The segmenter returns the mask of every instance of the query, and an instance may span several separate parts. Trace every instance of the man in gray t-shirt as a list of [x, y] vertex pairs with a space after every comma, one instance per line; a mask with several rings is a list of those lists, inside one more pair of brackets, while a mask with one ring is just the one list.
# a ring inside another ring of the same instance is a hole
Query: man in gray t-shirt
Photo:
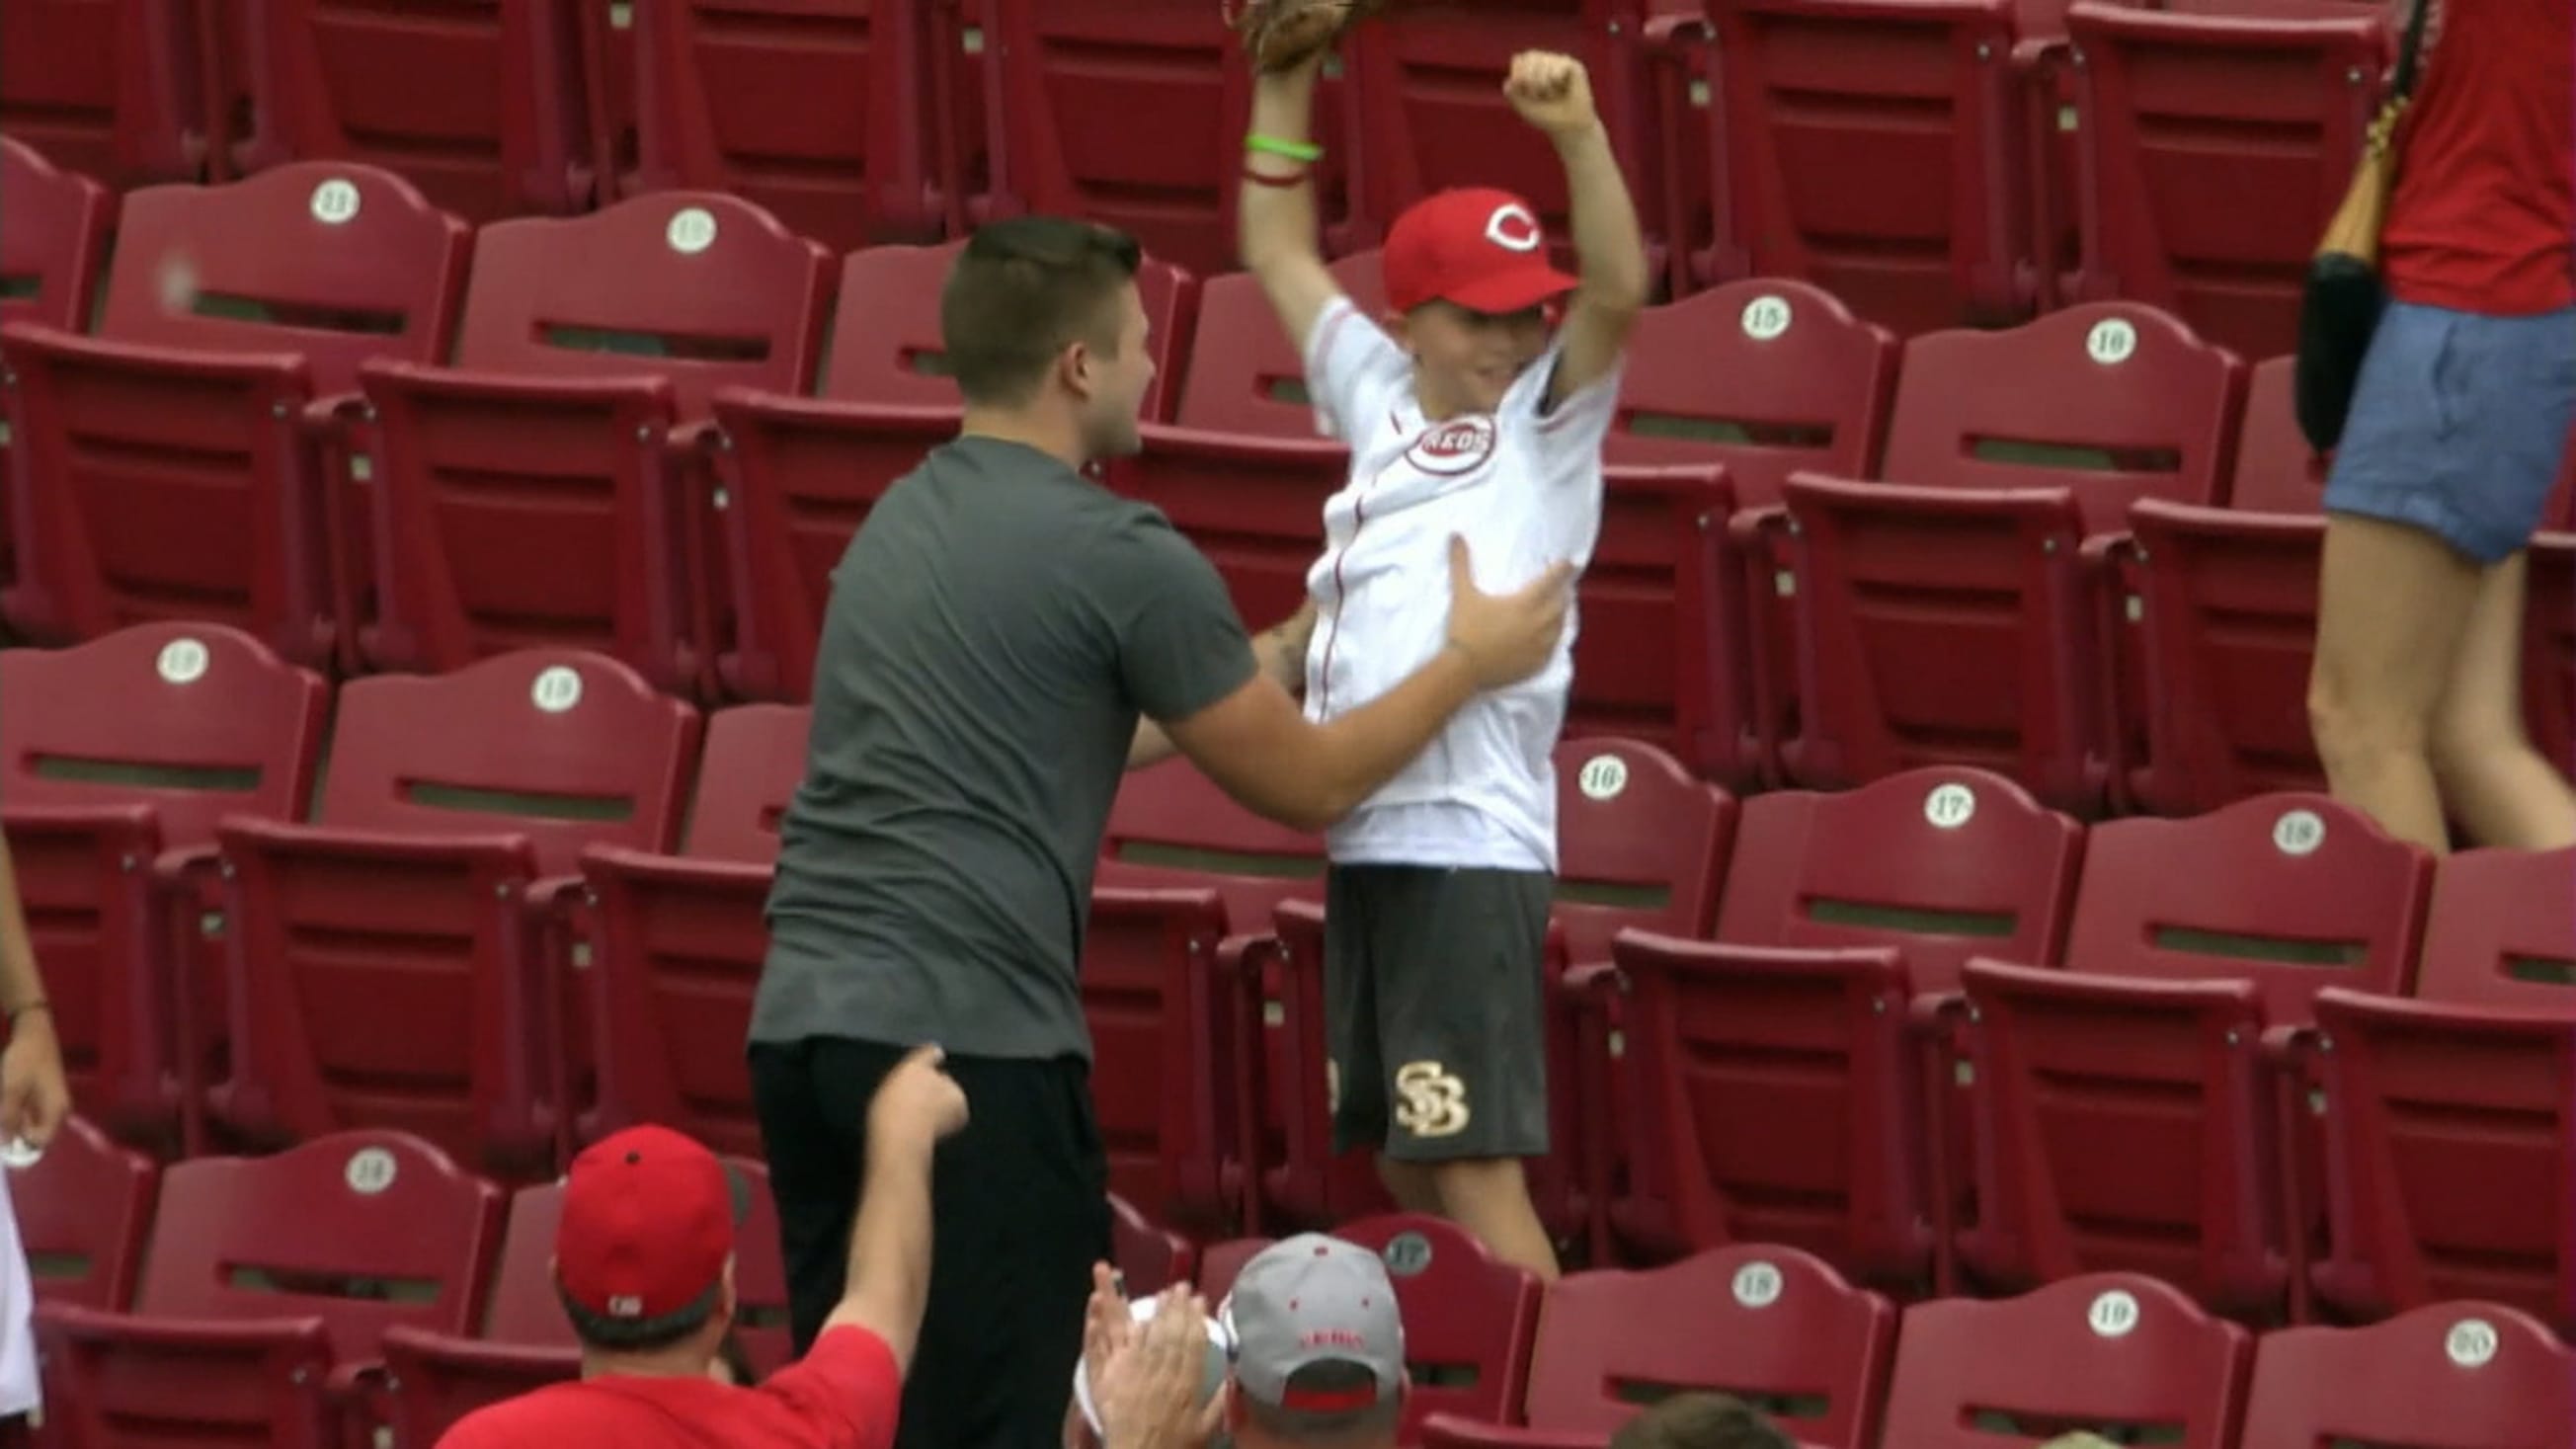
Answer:
[[937, 1043], [969, 1102], [970, 1124], [938, 1151], [933, 1184], [936, 1264], [897, 1441], [905, 1449], [1041, 1449], [1057, 1439], [1095, 1261], [1109, 1252], [1105, 1162], [1088, 1087], [1090, 1047], [1076, 982], [1094, 860], [1123, 770], [1180, 750], [1245, 806], [1292, 825], [1321, 829], [1407, 763], [1474, 693], [1521, 679], [1546, 662], [1563, 627], [1570, 570], [1558, 565], [1515, 594], [1483, 595], [1455, 553], [1448, 647], [1373, 704], [1318, 725], [1296, 706], [1311, 612], [1250, 641], [1211, 565], [1156, 510], [1108, 492], [1078, 470], [1137, 448], [1137, 411], [1155, 372], [1130, 239], [1088, 224], [1034, 216], [987, 226], [964, 249], [942, 297], [943, 344], [967, 405], [960, 438], [935, 450], [875, 507], [841, 562], [819, 647], [807, 777], [787, 813], [770, 912], [773, 940], [754, 1011], [749, 1060], [790, 1281], [792, 1330], [800, 1353], [842, 1294], [845, 1273], [903, 1270], [847, 1260], [871, 1093], [914, 1045]]

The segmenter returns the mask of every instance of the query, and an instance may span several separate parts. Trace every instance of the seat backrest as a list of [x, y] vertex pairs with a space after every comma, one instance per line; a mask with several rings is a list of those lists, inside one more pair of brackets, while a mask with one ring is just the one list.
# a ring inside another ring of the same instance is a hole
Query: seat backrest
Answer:
[[245, 173], [304, 158], [350, 158], [403, 168], [436, 203], [476, 222], [531, 210], [557, 214], [586, 207], [595, 197], [583, 106], [585, 87], [574, 7], [519, 0], [427, 15], [392, 0], [268, 0], [240, 11], [224, 41], [240, 48], [251, 124], [228, 159]]
[[1629, 926], [1687, 937], [1705, 937], [1714, 921], [1735, 821], [1735, 803], [1723, 790], [1695, 777], [1668, 753], [1634, 740], [1596, 738], [1564, 741], [1555, 750], [1559, 861], [1555, 918], [1564, 926], [1573, 962], [1608, 961], [1610, 937]]
[[[1242, 46], [1225, 27], [1210, 25], [1201, 0], [986, 0], [985, 49], [996, 181], [1015, 204], [1037, 213], [1088, 217], [1125, 230], [1149, 249], [1205, 277], [1236, 267], [1234, 206], [1240, 183], [1233, 144], [1247, 129], [1252, 88]], [[1328, 231], [1346, 214], [1347, 155], [1336, 107], [1340, 85], [1328, 78], [1319, 90], [1314, 137], [1326, 150], [1316, 170], [1318, 210]]]
[[[850, 253], [842, 263], [827, 360], [822, 369], [819, 394], [828, 399], [886, 405], [957, 407], [962, 403], [945, 361], [941, 308], [942, 292], [966, 242], [962, 240], [937, 246], [878, 246]], [[1176, 389], [1176, 359], [1192, 323], [1198, 287], [1190, 275], [1149, 256], [1135, 277], [1149, 324], [1149, 343], [1159, 369], [1142, 404], [1142, 418], [1161, 420]]]
[[319, 1316], [342, 1360], [371, 1359], [383, 1329], [401, 1323], [452, 1334], [468, 1334], [478, 1320], [501, 1227], [502, 1195], [492, 1184], [463, 1170], [428, 1143], [398, 1132], [333, 1133], [267, 1158], [198, 1158], [167, 1169], [136, 1312], [149, 1315], [210, 1320]]
[[105, 249], [112, 202], [99, 183], [73, 172], [57, 169], [30, 147], [0, 135], [0, 190], [9, 200], [0, 210], [0, 321], [33, 321], [73, 331], [86, 330], [99, 268]]
[[430, 363], [442, 362], [455, 336], [471, 243], [464, 222], [431, 206], [402, 176], [356, 163], [300, 162], [226, 184], [154, 186], [127, 195], [121, 211], [99, 332], [116, 340], [203, 350], [300, 354], [308, 361], [317, 393], [352, 391], [359, 363], [374, 358]]
[[2064, 963], [2081, 972], [2173, 980], [2236, 978], [2255, 982], [2272, 1025], [2302, 1024], [2312, 995], [2327, 985], [2394, 995], [2404, 992], [2416, 958], [2433, 871], [2429, 855], [2382, 833], [2366, 816], [2319, 795], [2277, 794], [2252, 798], [2192, 819], [2128, 818], [2095, 826], [2089, 834]]
[[2131, 1274], [2095, 1274], [2063, 1280], [2022, 1296], [2002, 1301], [1942, 1300], [1914, 1305], [1904, 1312], [1886, 1408], [1886, 1441], [1913, 1449], [1987, 1449], [2011, 1434], [2033, 1444], [2070, 1430], [2137, 1433], [2124, 1442], [2150, 1442], [2178, 1449], [2227, 1449], [2245, 1388], [2251, 1341], [2243, 1327], [2207, 1315], [2182, 1292], [2158, 1280]]
[[2300, 430], [2295, 413], [2295, 357], [2275, 357], [2257, 364], [2251, 369], [2227, 504], [2233, 509], [2307, 516], [2320, 511], [2329, 458], [2314, 451]]
[[[1319, 436], [1313, 406], [1305, 387], [1305, 362], [1299, 343], [1286, 335], [1258, 281], [1245, 271], [1208, 278], [1200, 289], [1194, 331], [1179, 387], [1173, 420], [1181, 426], [1233, 433], [1310, 440]], [[1363, 314], [1376, 319], [1386, 308], [1379, 253], [1367, 252], [1341, 258], [1330, 265], [1335, 280]]]
[[454, 360], [459, 367], [540, 375], [591, 377], [659, 375], [670, 379], [684, 417], [704, 416], [708, 392], [729, 384], [789, 393], [804, 389], [813, 375], [829, 300], [830, 258], [819, 244], [792, 234], [757, 206], [719, 192], [674, 191], [637, 196], [587, 216], [519, 219], [489, 224], [480, 231]]
[[2257, 1352], [2241, 1444], [2249, 1446], [2360, 1443], [2482, 1446], [2562, 1444], [2576, 1416], [2576, 1354], [2538, 1320], [2502, 1304], [2462, 1301], [2429, 1305], [2363, 1328], [2306, 1327], [2275, 1330], [2265, 1335]]
[[1532, 1429], [1553, 1433], [1613, 1433], [1641, 1407], [1634, 1394], [1705, 1390], [1727, 1393], [1761, 1408], [1780, 1429], [1806, 1443], [1873, 1445], [1878, 1401], [1895, 1341], [1896, 1313], [1879, 1295], [1854, 1288], [1824, 1262], [1800, 1250], [1770, 1244], [1715, 1248], [1651, 1271], [1598, 1270], [1569, 1275], [1547, 1288], [1532, 1351], [1525, 1419]]
[[2492, 848], [2457, 852], [2440, 862], [2434, 877], [2414, 995], [2427, 1000], [2466, 1005], [2576, 1011], [2576, 846], [2547, 852]]
[[797, 705], [744, 705], [719, 711], [708, 717], [687, 837], [687, 853], [693, 857], [767, 864], [776, 859], [780, 818], [804, 778], [810, 709]]
[[1444, 1219], [1395, 1213], [1345, 1223], [1333, 1235], [1381, 1254], [1399, 1301], [1413, 1386], [1398, 1439], [1413, 1443], [1422, 1419], [1435, 1412], [1455, 1413], [1489, 1422], [1503, 1422], [1524, 1394], [1540, 1285], [1532, 1274], [1491, 1257], [1475, 1238]]
[[686, 769], [696, 750], [701, 723], [694, 709], [654, 691], [635, 670], [601, 656], [566, 650], [526, 650], [504, 655], [440, 676], [381, 675], [355, 681], [343, 689], [330, 766], [316, 818], [327, 826], [416, 834], [505, 830], [530, 836], [543, 874], [569, 873], [580, 850], [593, 843], [668, 853], [676, 843]]
[[[920, 234], [941, 202], [931, 175], [936, 85], [925, 78], [931, 7], [852, 0], [670, 0], [633, 11], [631, 62], [621, 68], [618, 30], [604, 10], [586, 10], [581, 18], [609, 74], [592, 74], [593, 86], [611, 90], [625, 82], [635, 93], [636, 171], [617, 180], [621, 195], [676, 188], [731, 192], [771, 212], [788, 228], [836, 250], [863, 245], [878, 236]], [[600, 96], [593, 103], [617, 126], [618, 97]]]
[[1607, 462], [1631, 465], [1719, 461], [1726, 464], [1738, 507], [1766, 506], [1779, 501], [1780, 485], [1791, 471], [1807, 468], [1849, 478], [1874, 475], [1898, 372], [1898, 345], [1886, 330], [1859, 320], [1831, 293], [1796, 280], [1756, 278], [1732, 282], [1641, 313], [1630, 336], [1619, 420], [1604, 449]]
[[152, 1219], [160, 1170], [150, 1159], [118, 1144], [83, 1117], [68, 1117], [36, 1163], [8, 1170], [7, 1193], [38, 1300], [120, 1312], [127, 1309], [142, 1267], [146, 1229]]
[[766, 1165], [754, 1160], [729, 1156], [724, 1163], [742, 1182], [747, 1206], [736, 1228], [736, 1336], [755, 1369], [764, 1377], [794, 1361], [788, 1325], [789, 1297], [776, 1209]]
[[565, 1186], [557, 1181], [520, 1188], [510, 1196], [492, 1287], [478, 1337], [497, 1344], [536, 1347], [570, 1347], [579, 1344], [556, 1288], [552, 1266]]
[[1737, 944], [1792, 948], [1899, 946], [1918, 991], [1950, 989], [1968, 956], [1982, 954], [2041, 964], [2056, 962], [2068, 930], [2084, 836], [2075, 820], [2041, 806], [2020, 786], [1998, 775], [1962, 766], [1913, 770], [1844, 792], [1777, 791], [1745, 800], [1716, 927], [1717, 939]]
[[155, 806], [165, 847], [204, 844], [220, 816], [238, 812], [289, 820], [301, 818], [314, 784], [328, 702], [328, 688], [316, 674], [287, 664], [250, 635], [219, 625], [160, 623], [134, 626], [64, 650], [0, 650], [0, 797], [12, 805], [86, 805], [140, 802]]
[[1095, 886], [1213, 888], [1225, 901], [1230, 931], [1267, 934], [1277, 904], [1291, 898], [1321, 899], [1324, 847], [1323, 838], [1268, 821], [1232, 800], [1191, 762], [1178, 758], [1126, 775], [1105, 828]]
[[2206, 505], [2227, 480], [2242, 402], [2243, 366], [2234, 356], [2197, 338], [2179, 321], [2152, 308], [2119, 302], [2071, 307], [2007, 331], [1948, 330], [1913, 338], [1905, 349], [1881, 475], [1890, 481], [1929, 486], [1987, 488], [2072, 487], [2090, 532], [2117, 532], [2129, 504], [2144, 495]]

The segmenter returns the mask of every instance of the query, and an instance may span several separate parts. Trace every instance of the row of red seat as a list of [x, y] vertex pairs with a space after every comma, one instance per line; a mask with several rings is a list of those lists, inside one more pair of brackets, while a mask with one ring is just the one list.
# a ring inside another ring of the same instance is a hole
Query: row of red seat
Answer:
[[[1411, 0], [1355, 37], [1323, 107], [1327, 233], [1340, 251], [1364, 250], [1412, 198], [1464, 181], [1517, 187], [1562, 224], [1565, 192], [1553, 153], [1511, 119], [1496, 84], [1516, 49], [1537, 45], [1583, 56], [1675, 292], [1746, 276], [1792, 276], [1828, 286], [1864, 316], [1910, 333], [2079, 300], [2120, 297], [2159, 305], [2248, 356], [2290, 348], [2298, 278], [2357, 150], [2393, 48], [2381, 9], [2355, 0], [2230, 0], [2191, 5], [1962, 0], [1895, 6], [1834, 0]], [[514, 0], [477, 22], [428, 24], [396, 5], [99, 0], [12, 8], [0, 77], [0, 119], [72, 166], [122, 181], [224, 178], [300, 159], [368, 160], [403, 170], [440, 204], [481, 221], [528, 210], [561, 213], [667, 188], [733, 191], [837, 249], [931, 238], [1022, 209], [1089, 215], [1130, 227], [1159, 255], [1201, 275], [1232, 266], [1230, 137], [1241, 134], [1250, 91], [1237, 46], [1202, 0], [724, 0]]]
[[[153, 188], [128, 197], [99, 334], [73, 334], [101, 198], [11, 152], [13, 205], [0, 220], [0, 269], [46, 279], [0, 336], [10, 380], [12, 502], [24, 556], [0, 612], [37, 639], [89, 638], [139, 618], [217, 618], [249, 627], [293, 659], [347, 669], [444, 669], [535, 642], [606, 649], [670, 690], [703, 698], [804, 698], [832, 565], [872, 500], [956, 424], [954, 385], [939, 374], [936, 296], [953, 250], [889, 247], [854, 253], [840, 269], [760, 212], [723, 196], [658, 193], [579, 220], [501, 222], [472, 235], [385, 174], [339, 165], [290, 166], [221, 188]], [[1649, 312], [1637, 334], [1603, 535], [1586, 583], [1573, 710], [1577, 728], [1655, 739], [1716, 780], [1840, 786], [1937, 760], [1996, 767], [2068, 808], [2186, 812], [2318, 780], [2303, 706], [2319, 537], [2316, 473], [2291, 423], [2286, 360], [2245, 369], [2162, 314], [2113, 304], [2070, 309], [2010, 332], [1938, 332], [1903, 345], [1798, 283], [1743, 282]], [[1142, 455], [1110, 466], [1110, 484], [1161, 506], [1216, 559], [1255, 621], [1293, 609], [1346, 461], [1291, 392], [1301, 368], [1253, 285], [1154, 266], [1146, 279], [1163, 365]], [[2576, 754], [2576, 544], [2551, 539], [2538, 550], [2525, 697], [2552, 758]], [[1354, 295], [1378, 296], [1373, 258], [1337, 264]]]
[[[1724, 1389], [1760, 1405], [1811, 1449], [1970, 1449], [1995, 1433], [2045, 1434], [2076, 1425], [2188, 1449], [2268, 1449], [2340, 1438], [2492, 1446], [2552, 1443], [2576, 1417], [2576, 1355], [2516, 1308], [2467, 1300], [2428, 1305], [2372, 1329], [2297, 1328], [2254, 1337], [2157, 1280], [2115, 1273], [2075, 1277], [2006, 1301], [1933, 1300], [1899, 1311], [1796, 1248], [1752, 1243], [1713, 1249], [1652, 1272], [1579, 1272], [1544, 1288], [1445, 1222], [1392, 1215], [1335, 1229], [1384, 1256], [1400, 1301], [1416, 1383], [1402, 1437], [1440, 1449], [1597, 1449], [1638, 1406], [1636, 1390]], [[156, 1422], [260, 1437], [275, 1449], [424, 1448], [472, 1408], [578, 1373], [578, 1358], [548, 1268], [561, 1185], [526, 1186], [508, 1199], [421, 1141], [390, 1133], [340, 1133], [266, 1160], [199, 1159], [160, 1172], [77, 1123], [36, 1168], [11, 1174], [23, 1232], [38, 1262], [82, 1264], [82, 1276], [38, 1279], [50, 1409], [44, 1442], [81, 1444]], [[1217, 1302], [1264, 1239], [1234, 1239], [1199, 1249], [1114, 1201], [1118, 1259], [1132, 1294], [1187, 1280]], [[755, 1188], [736, 1273], [744, 1349], [763, 1371], [783, 1360], [785, 1284], [762, 1168], [737, 1161]], [[400, 1298], [348, 1297], [349, 1281], [405, 1283]], [[233, 1276], [246, 1268], [275, 1281], [254, 1289]]]
[[[2464, 853], [2441, 868], [2322, 798], [2268, 797], [2195, 819], [2081, 826], [1981, 771], [1921, 770], [1838, 796], [1783, 791], [1738, 803], [1642, 743], [1575, 739], [1559, 751], [1564, 872], [1548, 1047], [1557, 1152], [1533, 1171], [1543, 1216], [1597, 1260], [1662, 1257], [1738, 1239], [1792, 1242], [1890, 1284], [2029, 1283], [2102, 1266], [2151, 1270], [2234, 1312], [2387, 1311], [2445, 1296], [2492, 1296], [2576, 1325], [2576, 1267], [2548, 1192], [2492, 1196], [2468, 1183], [2544, 1179], [2576, 1156], [2554, 1072], [2576, 1059], [2565, 981], [2576, 854]], [[326, 784], [311, 807], [326, 687], [220, 627], [148, 626], [73, 651], [0, 653], [6, 827], [48, 964], [83, 1109], [144, 1138], [288, 1140], [360, 1125], [403, 1127], [494, 1170], [541, 1176], [573, 1145], [631, 1120], [667, 1121], [738, 1154], [757, 1151], [742, 1057], [778, 816], [802, 774], [804, 712], [744, 705], [701, 719], [606, 659], [535, 650], [439, 677], [373, 676], [341, 687]], [[1364, 1160], [1331, 1153], [1321, 1019], [1320, 841], [1250, 817], [1184, 764], [1139, 774], [1120, 795], [1095, 893], [1083, 971], [1114, 1188], [1174, 1220], [1210, 1230], [1347, 1219], [1385, 1203]], [[2459, 1042], [2478, 1042], [2478, 1069], [2454, 1072]]]

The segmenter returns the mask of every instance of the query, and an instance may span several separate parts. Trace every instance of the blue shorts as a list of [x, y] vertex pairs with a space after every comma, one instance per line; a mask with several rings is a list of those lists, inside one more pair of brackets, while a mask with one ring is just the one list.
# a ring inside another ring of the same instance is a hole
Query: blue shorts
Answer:
[[2326, 511], [2375, 517], [2423, 528], [2482, 565], [2496, 564], [2525, 547], [2538, 528], [2576, 422], [2576, 307], [2531, 316], [2497, 317], [2392, 301], [2381, 318], [2362, 370], [2351, 416], [2324, 493]]

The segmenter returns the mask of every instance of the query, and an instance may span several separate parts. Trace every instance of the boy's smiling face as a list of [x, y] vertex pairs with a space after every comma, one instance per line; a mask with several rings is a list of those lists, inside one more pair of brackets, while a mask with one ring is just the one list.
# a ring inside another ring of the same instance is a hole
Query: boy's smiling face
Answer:
[[1477, 312], [1444, 300], [1433, 300], [1396, 319], [1397, 340], [1415, 360], [1417, 400], [1427, 420], [1440, 421], [1464, 414], [1495, 412], [1517, 377], [1544, 352], [1548, 341], [1547, 317], [1541, 306], [1508, 313]]

